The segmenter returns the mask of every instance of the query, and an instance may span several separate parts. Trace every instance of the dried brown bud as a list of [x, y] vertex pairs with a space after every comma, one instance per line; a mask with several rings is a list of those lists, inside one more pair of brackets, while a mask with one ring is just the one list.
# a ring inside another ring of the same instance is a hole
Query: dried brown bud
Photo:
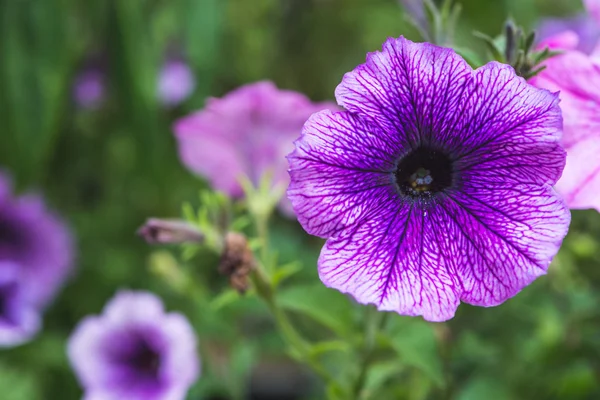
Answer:
[[146, 222], [137, 232], [137, 234], [144, 238], [148, 244], [168, 244], [192, 242], [202, 242], [205, 236], [194, 226], [182, 220], [149, 218]]
[[255, 261], [254, 256], [248, 245], [246, 237], [242, 234], [234, 232], [228, 232], [225, 237], [225, 241], [224, 250], [222, 254], [218, 269], [220, 273], [229, 277], [230, 286], [242, 294], [249, 288], [249, 275], [255, 267]]

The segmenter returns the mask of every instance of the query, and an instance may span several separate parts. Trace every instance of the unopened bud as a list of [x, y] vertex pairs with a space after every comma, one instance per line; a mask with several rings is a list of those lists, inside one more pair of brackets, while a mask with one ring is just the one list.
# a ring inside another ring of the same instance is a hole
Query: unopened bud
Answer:
[[137, 234], [145, 239], [148, 244], [173, 244], [178, 243], [201, 242], [204, 240], [204, 235], [194, 226], [182, 220], [149, 218], [143, 226], [138, 229]]
[[221, 274], [228, 276], [231, 287], [243, 295], [249, 286], [249, 275], [255, 267], [255, 261], [254, 256], [248, 245], [246, 237], [242, 234], [234, 232], [228, 232], [225, 237], [225, 243], [224, 250], [222, 254], [218, 269]]

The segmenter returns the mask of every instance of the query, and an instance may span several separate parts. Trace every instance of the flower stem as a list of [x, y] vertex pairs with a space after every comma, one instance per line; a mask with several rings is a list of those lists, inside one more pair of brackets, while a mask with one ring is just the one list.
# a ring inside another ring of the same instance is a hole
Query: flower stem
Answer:
[[365, 383], [366, 383], [367, 374], [370, 367], [375, 358], [376, 342], [376, 336], [378, 331], [383, 330], [389, 317], [389, 313], [385, 312], [383, 313], [378, 311], [372, 307], [367, 307], [365, 314], [365, 333], [363, 345], [362, 359], [360, 362], [361, 367], [357, 378], [352, 388], [352, 398], [358, 400], [362, 398]]

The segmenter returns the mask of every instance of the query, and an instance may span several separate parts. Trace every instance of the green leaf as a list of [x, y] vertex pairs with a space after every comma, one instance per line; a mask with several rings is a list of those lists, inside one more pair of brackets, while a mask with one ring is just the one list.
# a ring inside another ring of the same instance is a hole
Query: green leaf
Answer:
[[489, 377], [482, 376], [471, 379], [457, 397], [457, 400], [479, 400], [483, 399], [490, 400], [505, 400], [514, 399], [515, 397], [511, 395], [503, 382], [491, 378]]
[[302, 268], [302, 264], [298, 262], [294, 262], [287, 264], [277, 268], [272, 277], [272, 286], [277, 287], [281, 282], [299, 272]]
[[364, 391], [364, 398], [376, 398], [377, 391], [391, 379], [401, 374], [405, 368], [403, 364], [397, 360], [380, 363], [374, 365], [370, 368], [368, 373]]
[[476, 52], [468, 48], [462, 47], [454, 47], [454, 50], [474, 69], [481, 67], [484, 63]]
[[211, 301], [209, 306], [212, 310], [216, 311], [221, 309], [226, 306], [235, 302], [240, 299], [240, 295], [236, 290], [230, 289], [223, 292], [216, 297]]
[[400, 362], [418, 369], [425, 373], [437, 386], [444, 386], [443, 368], [437, 344], [437, 340], [432, 325], [424, 321], [413, 318], [397, 317], [391, 321], [389, 334], [392, 348], [399, 354]]
[[476, 31], [472, 34], [483, 41], [491, 55], [493, 59], [497, 61], [504, 62], [505, 60], [501, 50], [500, 49], [504, 46], [499, 46], [495, 40], [489, 36], [481, 32]]
[[40, 384], [34, 375], [25, 371], [14, 369], [0, 363], [0, 392], [2, 393], [1, 398], [4, 400], [34, 400], [41, 399], [39, 388], [40, 388]]
[[282, 291], [278, 293], [278, 300], [283, 308], [289, 311], [293, 311], [307, 316], [327, 327], [336, 333], [342, 336], [346, 336], [353, 331], [354, 326], [353, 321], [353, 309], [350, 300], [344, 295], [332, 289], [327, 288], [320, 283], [315, 284], [295, 286]]

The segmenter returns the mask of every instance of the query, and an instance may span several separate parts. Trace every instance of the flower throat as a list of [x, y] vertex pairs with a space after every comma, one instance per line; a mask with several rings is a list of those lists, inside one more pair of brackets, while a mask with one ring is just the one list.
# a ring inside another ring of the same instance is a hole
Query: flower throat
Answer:
[[453, 185], [453, 173], [454, 171], [451, 159], [444, 153], [432, 148], [422, 146], [410, 152], [399, 160], [395, 174], [396, 182], [401, 193], [406, 196], [413, 198], [429, 198], [435, 194], [440, 192]]

